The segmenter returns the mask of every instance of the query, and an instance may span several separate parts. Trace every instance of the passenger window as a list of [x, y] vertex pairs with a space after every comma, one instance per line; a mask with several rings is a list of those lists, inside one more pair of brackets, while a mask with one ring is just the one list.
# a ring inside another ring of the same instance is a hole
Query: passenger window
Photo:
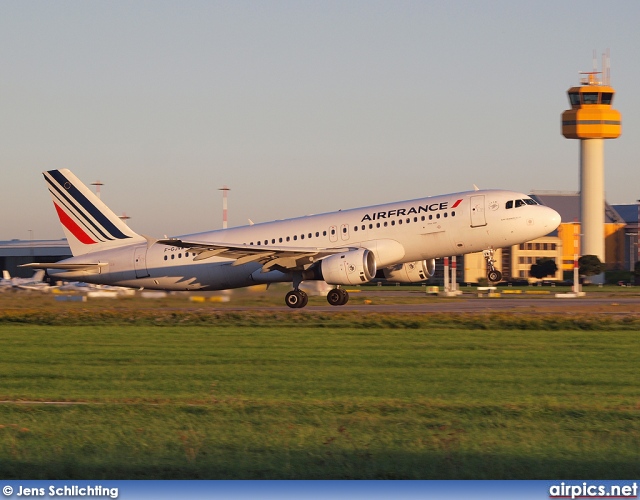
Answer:
[[391, 223], [392, 226], [395, 226], [395, 220], [392, 220]]
[[384, 222], [384, 227], [387, 227], [388, 225], [387, 221]]
[[410, 218], [407, 218], [406, 221], [407, 224], [409, 224], [411, 220]]
[[293, 239], [295, 240], [293, 241], [297, 241], [297, 235], [294, 235]]
[[433, 219], [433, 215], [431, 213], [429, 216], [429, 220], [432, 220]]
[[376, 225], [376, 228], [380, 228], [380, 224], [379, 221]]
[[354, 231], [358, 231], [358, 226], [354, 226]]
[[288, 235], [286, 238], [287, 243], [288, 242], [290, 241], [290, 237]]
[[316, 232], [315, 235], [317, 237], [319, 237], [319, 232]]
[[448, 214], [446, 211], [444, 214], [445, 219], [447, 216], [448, 218]]
[[279, 243], [282, 243], [283, 242], [283, 238], [281, 236], [279, 239]]
[[452, 215], [451, 213], [452, 217], [454, 217], [456, 213], [454, 212], [456, 211], [452, 211]]
[[305, 237], [305, 236], [303, 233], [301, 236], [301, 239], [304, 239]]
[[418, 220], [418, 218], [416, 217], [414, 217], [414, 222], [417, 222]]
[[369, 229], [372, 229], [373, 228], [373, 224], [369, 224]]
[[327, 232], [325, 231], [323, 231], [323, 236], [326, 236], [327, 234]]
[[437, 213], [436, 216], [437, 219], [440, 219], [440, 213]]

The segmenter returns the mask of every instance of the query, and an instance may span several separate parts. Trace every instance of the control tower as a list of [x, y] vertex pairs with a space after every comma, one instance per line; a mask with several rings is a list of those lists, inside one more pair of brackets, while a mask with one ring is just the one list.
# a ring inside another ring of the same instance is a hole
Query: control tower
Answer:
[[[568, 93], [571, 109], [564, 111], [562, 115], [562, 132], [565, 138], [580, 139], [580, 218], [582, 233], [581, 255], [596, 255], [604, 264], [605, 260], [604, 226], [605, 214], [604, 183], [604, 139], [614, 139], [621, 135], [621, 113], [611, 108], [615, 91], [609, 84], [608, 68], [603, 82], [598, 79], [601, 72], [594, 71], [582, 73], [581, 86], [569, 88]], [[601, 275], [592, 281], [603, 283], [605, 276]]]

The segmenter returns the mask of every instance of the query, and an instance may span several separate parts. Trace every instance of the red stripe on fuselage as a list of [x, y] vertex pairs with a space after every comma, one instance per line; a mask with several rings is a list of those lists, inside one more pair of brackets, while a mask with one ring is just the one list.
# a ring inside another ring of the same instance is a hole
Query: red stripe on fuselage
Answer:
[[461, 199], [457, 200], [451, 208], [452, 208], [452, 209], [457, 207], [457, 206], [464, 200]]
[[95, 244], [96, 242], [84, 231], [54, 202], [55, 207], [61, 222], [81, 243], [86, 244]]

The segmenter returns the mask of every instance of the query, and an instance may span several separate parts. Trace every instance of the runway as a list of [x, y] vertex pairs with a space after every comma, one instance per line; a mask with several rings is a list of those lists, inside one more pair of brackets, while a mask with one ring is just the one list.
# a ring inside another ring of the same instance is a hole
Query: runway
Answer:
[[[366, 299], [372, 303], [365, 304], [355, 293], [351, 297], [349, 303], [343, 306], [319, 305], [311, 304], [302, 309], [289, 309], [286, 305], [261, 308], [227, 306], [224, 310], [271, 310], [278, 309], [304, 313], [322, 312], [326, 313], [337, 312], [422, 314], [447, 312], [456, 313], [486, 313], [510, 311], [514, 314], [537, 312], [576, 314], [604, 314], [627, 315], [640, 314], [640, 296], [625, 296], [595, 293], [580, 298], [557, 298], [552, 295], [545, 296], [525, 295], [503, 297], [478, 297], [472, 294], [448, 298], [426, 296], [418, 292], [407, 292], [406, 296], [414, 303], [398, 304], [398, 294], [406, 295], [404, 292], [376, 292], [366, 292]], [[383, 304], [384, 298], [395, 297], [394, 304]], [[423, 297], [425, 301], [415, 303], [416, 296]]]

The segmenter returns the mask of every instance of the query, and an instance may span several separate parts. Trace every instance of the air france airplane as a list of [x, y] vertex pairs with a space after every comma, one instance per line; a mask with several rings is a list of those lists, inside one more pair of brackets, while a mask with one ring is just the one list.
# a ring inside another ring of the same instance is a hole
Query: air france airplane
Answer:
[[285, 303], [293, 309], [307, 305], [308, 297], [299, 287], [304, 280], [322, 280], [335, 287], [326, 296], [331, 305], [344, 305], [348, 300], [348, 293], [341, 287], [366, 283], [377, 277], [393, 282], [414, 283], [423, 281], [433, 276], [436, 258], [482, 251], [487, 262], [488, 279], [493, 282], [502, 280], [493, 258], [495, 249], [523, 243], [548, 234], [560, 225], [560, 215], [550, 208], [540, 205], [523, 193], [501, 190], [479, 190], [431, 197], [194, 234], [172, 238], [155, 239], [135, 233], [68, 169], [43, 172], [57, 213], [74, 257], [55, 263], [32, 263], [25, 267], [46, 269], [53, 278], [119, 286], [164, 290], [217, 290], [280, 282], [291, 282], [294, 289], [286, 294]]

